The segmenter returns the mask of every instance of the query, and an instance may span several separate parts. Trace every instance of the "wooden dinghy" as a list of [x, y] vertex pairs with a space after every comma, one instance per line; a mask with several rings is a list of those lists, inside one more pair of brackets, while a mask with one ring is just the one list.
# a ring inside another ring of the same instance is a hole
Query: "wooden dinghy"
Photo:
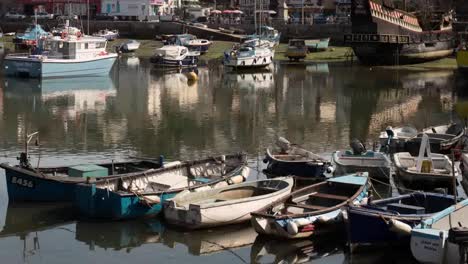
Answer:
[[412, 254], [416, 260], [421, 263], [432, 263], [436, 264], [449, 263], [466, 263], [466, 245], [468, 241], [468, 201], [466, 199], [446, 209], [427, 218], [411, 230], [411, 241], [410, 245]]
[[253, 213], [251, 221], [255, 229], [259, 234], [291, 239], [296, 238], [304, 238], [319, 234], [336, 230], [342, 222], [342, 210], [349, 204], [358, 204], [367, 200], [368, 190], [371, 184], [366, 173], [361, 173], [327, 179], [329, 180], [296, 191], [285, 197]]
[[265, 173], [272, 176], [286, 176], [291, 175], [305, 177], [313, 177], [322, 176], [326, 172], [330, 165], [330, 163], [318, 155], [309, 151], [293, 145], [284, 138], [280, 137], [277, 142], [279, 150], [273, 151], [269, 149], [266, 150], [266, 155], [263, 161], [268, 164]]
[[169, 224], [175, 225], [190, 229], [194, 229], [208, 227], [239, 223], [250, 220], [250, 213], [255, 211], [274, 201], [283, 197], [291, 192], [294, 182], [293, 177], [284, 177], [280, 178], [248, 182], [220, 188], [198, 192], [184, 192], [165, 202], [164, 207], [164, 217]]
[[127, 219], [159, 214], [162, 209], [163, 201], [174, 196], [181, 191], [194, 189], [203, 190], [242, 182], [249, 176], [249, 169], [246, 165], [246, 156], [242, 154], [236, 154], [191, 161], [186, 161], [149, 172], [145, 172], [130, 176], [116, 178], [89, 184], [79, 184], [75, 191], [74, 205], [80, 212], [84, 216], [91, 218], [114, 219]]
[[70, 166], [35, 168], [31, 166], [25, 153], [21, 153], [20, 158], [20, 164], [15, 166], [8, 163], [4, 163], [0, 164], [0, 168], [5, 170], [6, 179], [9, 201], [12, 202], [22, 201], [37, 202], [71, 202], [73, 199], [75, 186], [80, 183], [93, 182], [97, 182], [105, 178], [125, 177], [145, 173], [149, 173], [161, 167], [160, 162], [152, 160], [137, 160], [99, 164], [89, 164]]
[[[368, 172], [370, 178], [388, 182], [390, 178], [390, 167], [391, 163], [387, 155], [381, 152], [368, 151], [363, 148], [362, 143], [354, 141], [351, 143], [353, 150], [339, 151], [335, 151], [332, 155], [332, 160], [335, 166], [334, 176], [336, 176], [359, 172]], [[362, 148], [355, 146], [357, 145], [362, 146]]]
[[404, 244], [409, 242], [411, 229], [424, 220], [450, 207], [454, 201], [454, 197], [450, 195], [421, 192], [414, 193], [378, 200], [365, 205], [349, 207], [347, 211], [348, 220], [347, 223], [349, 244], [354, 248], [358, 246], [373, 246], [395, 244], [395, 243]]
[[412, 156], [407, 152], [394, 153], [393, 159], [396, 170], [396, 180], [407, 188], [419, 190], [431, 191], [437, 188], [442, 188], [447, 189], [449, 193], [454, 193], [454, 181], [458, 182], [461, 173], [458, 168], [452, 166], [452, 161], [447, 156], [440, 154], [433, 154], [429, 145], [429, 137], [424, 133], [421, 143], [418, 156], [416, 157]]

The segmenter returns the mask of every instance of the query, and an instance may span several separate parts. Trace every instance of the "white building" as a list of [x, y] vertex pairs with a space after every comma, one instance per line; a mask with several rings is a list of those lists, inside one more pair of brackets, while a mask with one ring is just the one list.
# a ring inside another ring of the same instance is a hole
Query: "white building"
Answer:
[[176, 1], [174, 0], [102, 0], [101, 12], [112, 16], [116, 16], [123, 19], [144, 20], [156, 20], [160, 16], [166, 15], [170, 15], [174, 14], [174, 12]]

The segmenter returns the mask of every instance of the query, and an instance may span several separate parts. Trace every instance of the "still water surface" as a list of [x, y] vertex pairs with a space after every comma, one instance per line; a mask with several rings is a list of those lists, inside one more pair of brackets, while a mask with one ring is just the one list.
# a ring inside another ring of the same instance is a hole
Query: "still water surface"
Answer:
[[[221, 65], [211, 62], [198, 70], [200, 80], [191, 84], [183, 73], [169, 73], [156, 70], [145, 61], [137, 58], [121, 58], [110, 77], [42, 80], [0, 79], [0, 137], [1, 161], [17, 162], [15, 158], [21, 150], [26, 131], [40, 131], [40, 148], [34, 147], [32, 151], [32, 163], [36, 165], [40, 156], [40, 165], [75, 164], [113, 159], [121, 160], [131, 156], [164, 156], [168, 159], [194, 159], [202, 156], [241, 151], [248, 152], [254, 167], [266, 147], [272, 145], [278, 136], [284, 136], [293, 142], [327, 156], [336, 149], [347, 148], [350, 139], [356, 138], [371, 144], [386, 126], [412, 124], [418, 128], [459, 119], [452, 110], [455, 102], [463, 102], [463, 81], [459, 75], [445, 70], [421, 72], [326, 64], [296, 65], [277, 64], [268, 71], [239, 74], [225, 71]], [[171, 229], [158, 219], [139, 221], [100, 223], [77, 220], [64, 205], [8, 204], [3, 176], [0, 180], [0, 263], [273, 263], [297, 263], [301, 262], [326, 263], [413, 263], [409, 251], [378, 251], [352, 255], [347, 252], [342, 237], [326, 237], [316, 241], [276, 241], [262, 239], [247, 225], [192, 232]]]

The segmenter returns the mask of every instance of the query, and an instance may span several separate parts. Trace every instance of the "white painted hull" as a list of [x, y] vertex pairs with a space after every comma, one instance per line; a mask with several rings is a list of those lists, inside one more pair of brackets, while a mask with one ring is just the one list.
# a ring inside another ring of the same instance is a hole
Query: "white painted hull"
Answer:
[[248, 68], [261, 67], [265, 67], [269, 65], [273, 62], [273, 57], [272, 55], [270, 56], [262, 56], [254, 57], [242, 58], [230, 59], [229, 61], [225, 61], [224, 64], [225, 66], [239, 68]]
[[[245, 198], [229, 200], [221, 202], [215, 202], [200, 205], [196, 204], [187, 205], [188, 208], [178, 207], [174, 201], [170, 201], [164, 204], [164, 216], [168, 223], [175, 225], [182, 226], [189, 229], [194, 229], [217, 226], [239, 223], [247, 221], [251, 218], [251, 213], [262, 208], [276, 200], [288, 195], [291, 191], [293, 184], [292, 178], [287, 178], [289, 186], [269, 194]], [[246, 183], [235, 185], [229, 188], [243, 187], [252, 183]], [[219, 188], [222, 189], [229, 189], [227, 188]]]

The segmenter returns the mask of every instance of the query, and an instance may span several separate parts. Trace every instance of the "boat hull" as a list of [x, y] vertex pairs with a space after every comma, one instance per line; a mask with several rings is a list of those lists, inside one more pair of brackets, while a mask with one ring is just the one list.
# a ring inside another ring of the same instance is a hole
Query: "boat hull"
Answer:
[[168, 193], [164, 193], [159, 196], [161, 203], [150, 205], [146, 203], [136, 195], [119, 195], [117, 193], [98, 188], [94, 185], [77, 185], [74, 191], [74, 207], [79, 210], [81, 215], [86, 218], [102, 219], [119, 220], [153, 216], [159, 214], [162, 210], [162, 202], [176, 195], [176, 192]]
[[187, 45], [187, 48], [189, 48], [189, 50], [194, 51], [199, 51], [201, 55], [202, 54], [205, 54], [209, 49], [211, 45], [212, 44], [206, 44], [204, 45]]
[[222, 206], [209, 208], [202, 208], [197, 211], [197, 210], [182, 211], [169, 206], [165, 206], [164, 211], [164, 216], [168, 223], [188, 229], [196, 229], [227, 225], [236, 224], [249, 221], [251, 217], [250, 213], [260, 209], [268, 204], [289, 194], [291, 189], [265, 199], [237, 203], [226, 206]]
[[250, 57], [242, 58], [235, 58], [225, 57], [223, 61], [223, 65], [227, 67], [231, 67], [237, 69], [259, 68], [267, 67], [269, 65], [273, 62], [273, 55], [269, 56]]
[[401, 168], [396, 167], [396, 182], [401, 184], [410, 189], [417, 190], [432, 191], [438, 188], [447, 188], [451, 194], [453, 191], [453, 178], [449, 175], [439, 175], [411, 173]]
[[[356, 173], [357, 172], [368, 172], [371, 179], [375, 179], [388, 182], [390, 178], [390, 163], [387, 167], [381, 166], [364, 166], [343, 164], [339, 162], [338, 153], [336, 152], [332, 155], [332, 159], [335, 166], [335, 170], [334, 175], [337, 176]], [[367, 158], [358, 156], [357, 155], [356, 160], [363, 162], [362, 163], [366, 162]], [[353, 158], [355, 157], [350, 156]]]
[[38, 58], [26, 58], [6, 57], [4, 60], [4, 73], [8, 76], [14, 76], [34, 78], [54, 78], [67, 77], [90, 76], [103, 76], [108, 75], [117, 57], [117, 54], [110, 54], [98, 59], [84, 61], [68, 60], [50, 60], [46, 59], [42, 60]]
[[450, 41], [436, 42], [434, 46], [428, 47], [427, 48], [426, 43], [416, 43], [399, 45], [391, 44], [381, 44], [369, 45], [368, 43], [364, 44], [355, 44], [352, 46], [354, 53], [361, 63], [368, 65], [391, 65], [420, 63], [439, 59], [447, 57], [453, 53], [453, 42], [451, 39]]
[[197, 67], [198, 59], [197, 57], [193, 56], [188, 56], [182, 60], [173, 60], [165, 59], [161, 57], [153, 57], [152, 56], [151, 61], [155, 66], [160, 67], [172, 67], [176, 68], [187, 67]]
[[75, 184], [43, 178], [36, 177], [32, 175], [11, 169], [5, 169], [8, 197], [10, 202], [28, 201], [33, 202], [71, 202], [74, 196], [73, 195]]
[[305, 43], [307, 47], [308, 51], [313, 52], [322, 51], [326, 51], [324, 50], [328, 49], [330, 38], [325, 38], [327, 39], [313, 40], [305, 40]]
[[[381, 215], [377, 213], [370, 213], [351, 207], [347, 211], [347, 220], [348, 240], [353, 249], [357, 246], [375, 246], [382, 245], [386, 243], [397, 244], [408, 244], [410, 236], [402, 236], [395, 232], [391, 231], [387, 223], [383, 220]], [[391, 217], [413, 227], [422, 221], [421, 220], [409, 221], [395, 217]]]
[[267, 168], [263, 171], [270, 176], [286, 176], [291, 175], [303, 177], [319, 177], [323, 176], [327, 169], [329, 164], [325, 162], [303, 161], [284, 161], [274, 158], [267, 153], [264, 160], [265, 163], [268, 163]]

